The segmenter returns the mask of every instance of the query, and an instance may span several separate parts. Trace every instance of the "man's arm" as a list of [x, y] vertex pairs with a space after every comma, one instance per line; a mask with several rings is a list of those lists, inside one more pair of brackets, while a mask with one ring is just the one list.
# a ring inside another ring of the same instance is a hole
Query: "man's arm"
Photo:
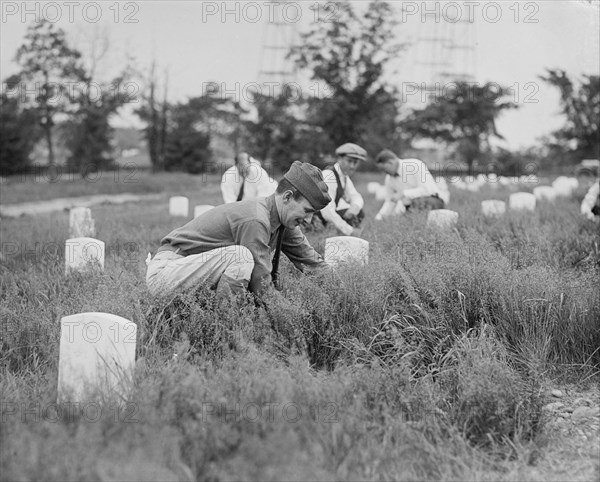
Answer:
[[386, 193], [385, 200], [380, 210], [376, 216], [374, 220], [381, 220], [385, 217], [393, 214], [398, 200], [398, 196], [395, 189], [392, 184], [392, 180], [391, 176], [387, 175], [386, 176], [384, 184]]
[[326, 207], [321, 210], [321, 214], [326, 221], [332, 223], [339, 231], [345, 235], [352, 235], [353, 227], [348, 224], [336, 211], [335, 199], [337, 188], [337, 183], [334, 172], [326, 169], [323, 173], [323, 177], [328, 187], [328, 191], [331, 201]]
[[311, 246], [299, 227], [297, 227], [291, 230], [286, 228], [282, 242], [282, 251], [300, 271], [304, 271], [307, 266], [311, 270], [316, 269], [329, 268], [320, 254]]
[[346, 177], [346, 182], [345, 195], [349, 201], [350, 207], [346, 213], [356, 215], [364, 208], [364, 200], [362, 196], [356, 189], [350, 177]]

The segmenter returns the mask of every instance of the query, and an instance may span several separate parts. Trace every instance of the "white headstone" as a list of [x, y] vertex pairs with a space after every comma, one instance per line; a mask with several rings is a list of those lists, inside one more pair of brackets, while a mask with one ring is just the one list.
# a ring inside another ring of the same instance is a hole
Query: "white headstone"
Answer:
[[78, 403], [115, 399], [126, 400], [132, 384], [135, 356], [137, 325], [129, 320], [109, 313], [90, 312], [66, 316], [61, 319], [61, 333], [59, 355], [58, 388], [58, 401]]
[[214, 208], [214, 206], [212, 205], [196, 205], [194, 211], [194, 218], [195, 218], [208, 211]]
[[552, 184], [552, 186], [555, 190], [558, 196], [562, 196], [567, 197], [571, 196], [574, 190], [578, 187], [578, 183], [577, 179], [573, 178], [569, 178], [565, 176], [558, 176]]
[[380, 187], [382, 186], [380, 183], [376, 182], [370, 182], [368, 183], [367, 184], [367, 191], [372, 194], [375, 194]]
[[369, 243], [365, 240], [350, 236], [339, 236], [326, 239], [324, 258], [327, 263], [332, 266], [336, 266], [342, 262], [356, 262], [364, 264], [368, 264]]
[[534, 211], [536, 206], [536, 198], [533, 194], [524, 192], [518, 192], [510, 195], [509, 200], [509, 208], [512, 210], [525, 210]]
[[500, 184], [500, 180], [499, 176], [495, 173], [489, 173], [487, 176], [487, 183], [490, 187], [495, 188], [497, 188]]
[[485, 200], [481, 202], [481, 206], [484, 216], [488, 217], [499, 216], [503, 215], [506, 211], [506, 204], [504, 201], [496, 200]]
[[90, 208], [84, 207], [76, 207], [70, 209], [69, 220], [69, 238], [88, 237], [93, 237], [96, 235], [95, 230], [95, 223], [92, 217]]
[[189, 212], [189, 201], [187, 197], [183, 196], [175, 196], [170, 198], [169, 203], [169, 214], [172, 216], [180, 216], [187, 217]]
[[443, 229], [452, 229], [456, 224], [458, 220], [458, 213], [454, 211], [445, 209], [440, 209], [436, 210], [432, 210], [428, 213], [427, 222], [427, 226]]
[[66, 240], [65, 247], [65, 271], [67, 274], [73, 271], [83, 271], [96, 268], [104, 270], [105, 248], [105, 243], [97, 239], [86, 237], [79, 237]]
[[465, 182], [460, 179], [458, 179], [454, 182], [453, 183], [454, 187], [458, 189], [465, 190], [467, 186]]
[[538, 186], [533, 189], [533, 193], [538, 201], [545, 199], [549, 201], [554, 201], [558, 196], [556, 191], [553, 187], [549, 186]]

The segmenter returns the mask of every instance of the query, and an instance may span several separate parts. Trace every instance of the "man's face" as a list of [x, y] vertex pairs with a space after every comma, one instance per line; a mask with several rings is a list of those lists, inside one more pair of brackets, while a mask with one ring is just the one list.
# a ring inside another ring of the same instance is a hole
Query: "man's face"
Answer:
[[349, 176], [352, 176], [356, 170], [361, 160], [356, 158], [343, 155], [338, 157], [341, 169], [343, 173]]
[[250, 167], [250, 156], [246, 154], [242, 154], [238, 156], [237, 169], [241, 176], [246, 177], [248, 172], [248, 168]]
[[306, 198], [301, 197], [297, 200], [293, 200], [293, 195], [291, 191], [286, 191], [283, 195], [283, 207], [281, 215], [281, 221], [284, 226], [289, 229], [292, 229], [300, 225], [309, 224], [315, 211]]
[[378, 163], [378, 167], [382, 170], [387, 174], [392, 176], [397, 173], [398, 167], [398, 160], [396, 159], [389, 159], [384, 162]]

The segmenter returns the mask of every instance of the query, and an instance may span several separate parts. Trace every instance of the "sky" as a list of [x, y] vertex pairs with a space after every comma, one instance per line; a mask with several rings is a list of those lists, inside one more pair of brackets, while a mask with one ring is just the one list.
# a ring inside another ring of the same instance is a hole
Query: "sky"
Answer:
[[[265, 44], [284, 44], [289, 36], [306, 30], [312, 22], [335, 22], [336, 10], [330, 5], [318, 9], [316, 1], [294, 1], [271, 3], [264, 1], [118, 1], [76, 1], [36, 2], [0, 1], [0, 76], [2, 80], [19, 70], [13, 58], [24, 37], [28, 25], [44, 16], [67, 32], [68, 38], [89, 60], [93, 38], [108, 38], [107, 51], [96, 67], [98, 78], [111, 79], [131, 57], [140, 70], [146, 72], [154, 59], [161, 74], [168, 70], [170, 100], [180, 101], [205, 93], [213, 80], [238, 100], [249, 99], [248, 87], [261, 80], [259, 72], [281, 66], [277, 51], [264, 49]], [[396, 38], [407, 46], [390, 67], [385, 79], [396, 85], [409, 106], [418, 106], [425, 101], [415, 86], [437, 79], [441, 82], [437, 91], [444, 92], [445, 84], [436, 74], [442, 69], [470, 74], [476, 83], [493, 82], [513, 88], [512, 99], [520, 108], [503, 114], [496, 125], [506, 140], [499, 144], [512, 150], [534, 145], [537, 139], [560, 127], [564, 121], [559, 111], [559, 92], [539, 79], [548, 67], [563, 69], [572, 77], [600, 73], [600, 9], [598, 0], [538, 1], [514, 1], [458, 1], [452, 2], [395, 1]], [[296, 80], [303, 92], [314, 95], [320, 87], [300, 73]], [[138, 125], [134, 117], [125, 112], [114, 124], [120, 125]], [[368, 2], [352, 1], [358, 13], [363, 12]], [[442, 49], [441, 43], [467, 48]], [[133, 92], [144, 87], [137, 84], [126, 87]], [[276, 28], [271, 20], [282, 20], [282, 26]]]

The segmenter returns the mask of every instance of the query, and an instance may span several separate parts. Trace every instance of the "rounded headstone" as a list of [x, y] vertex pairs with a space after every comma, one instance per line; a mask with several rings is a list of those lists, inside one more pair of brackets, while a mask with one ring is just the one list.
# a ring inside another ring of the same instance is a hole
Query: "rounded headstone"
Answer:
[[86, 237], [75, 238], [67, 239], [65, 243], [65, 274], [76, 271], [85, 271], [95, 269], [104, 270], [105, 248], [105, 243], [97, 239]]
[[553, 187], [549, 186], [538, 186], [533, 189], [533, 193], [537, 200], [540, 201], [544, 199], [550, 201], [554, 201], [558, 195], [556, 191]]
[[347, 262], [367, 264], [368, 262], [369, 243], [365, 240], [350, 236], [339, 236], [326, 239], [324, 258], [325, 262], [332, 266], [336, 266], [340, 263]]
[[427, 226], [440, 229], [452, 229], [456, 224], [458, 220], [458, 213], [454, 211], [446, 209], [440, 209], [436, 210], [433, 210], [428, 213], [427, 222]]
[[552, 184], [552, 186], [555, 190], [558, 196], [568, 197], [572, 195], [573, 191], [577, 189], [578, 185], [578, 182], [576, 178], [571, 178], [564, 176], [558, 176]]
[[212, 205], [196, 205], [194, 209], [194, 218], [195, 218], [203, 214], [208, 211], [212, 210], [215, 207]]
[[113, 314], [97, 312], [89, 312], [66, 316], [61, 319], [61, 334], [59, 352], [58, 391], [58, 402], [88, 403], [96, 401], [115, 400], [121, 401], [127, 399], [128, 393], [132, 386], [136, 343], [137, 325], [129, 320]]
[[533, 194], [524, 192], [518, 192], [510, 195], [509, 200], [509, 208], [512, 210], [523, 210], [534, 211], [536, 206], [536, 198]]
[[183, 196], [175, 196], [170, 198], [169, 203], [169, 214], [172, 216], [180, 216], [187, 217], [189, 212], [189, 201], [187, 197]]
[[503, 215], [506, 211], [506, 204], [504, 201], [496, 200], [485, 200], [481, 202], [482, 213], [483, 213], [485, 217], [490, 217], [499, 216]]

